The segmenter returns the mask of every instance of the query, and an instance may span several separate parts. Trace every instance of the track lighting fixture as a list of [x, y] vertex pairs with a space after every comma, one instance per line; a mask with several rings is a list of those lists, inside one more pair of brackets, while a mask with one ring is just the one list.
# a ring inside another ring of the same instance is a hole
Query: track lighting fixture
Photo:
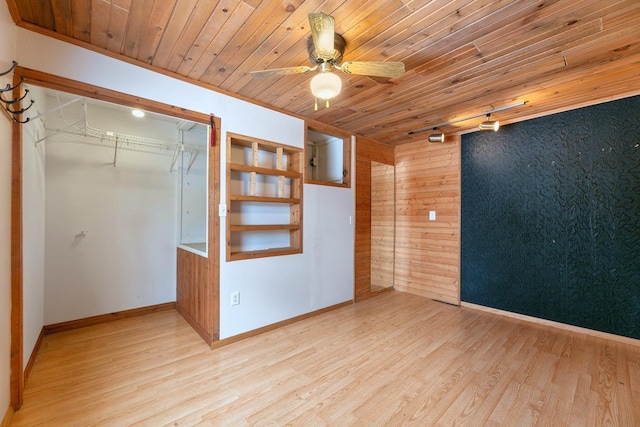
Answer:
[[445, 139], [445, 135], [442, 133], [436, 133], [437, 128], [433, 128], [433, 132], [428, 138], [429, 142], [434, 143], [444, 143]]
[[483, 131], [497, 131], [499, 128], [499, 121], [494, 120], [490, 120], [490, 114], [489, 112], [486, 116], [486, 120], [479, 125], [479, 129]]
[[[487, 116], [487, 120], [480, 125], [480, 130], [492, 130], [497, 131], [499, 127], [499, 122], [489, 120], [491, 113], [507, 110], [525, 105], [528, 101], [523, 101], [518, 103], [497, 108], [477, 114], [446, 122], [440, 123], [426, 127], [414, 130], [408, 132], [408, 135], [412, 135], [418, 133], [427, 131], [431, 129], [439, 128], [483, 116]], [[429, 138], [431, 142], [431, 136]]]

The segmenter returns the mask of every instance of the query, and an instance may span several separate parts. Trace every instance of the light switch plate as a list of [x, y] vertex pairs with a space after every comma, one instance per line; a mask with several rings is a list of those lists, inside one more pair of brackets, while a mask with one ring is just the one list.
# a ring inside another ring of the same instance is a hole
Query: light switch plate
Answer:
[[227, 212], [227, 208], [226, 204], [220, 204], [219, 207], [219, 216], [222, 217], [226, 217]]

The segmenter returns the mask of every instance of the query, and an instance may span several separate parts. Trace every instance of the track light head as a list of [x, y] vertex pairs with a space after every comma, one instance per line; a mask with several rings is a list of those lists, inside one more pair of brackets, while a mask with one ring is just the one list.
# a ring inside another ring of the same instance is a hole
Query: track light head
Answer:
[[499, 121], [494, 121], [490, 120], [490, 113], [486, 115], [486, 120], [479, 125], [479, 129], [483, 131], [497, 131], [499, 128]]
[[429, 135], [428, 139], [430, 143], [444, 143], [445, 139], [445, 135], [442, 133], [436, 133], [437, 128], [433, 128], [433, 134]]

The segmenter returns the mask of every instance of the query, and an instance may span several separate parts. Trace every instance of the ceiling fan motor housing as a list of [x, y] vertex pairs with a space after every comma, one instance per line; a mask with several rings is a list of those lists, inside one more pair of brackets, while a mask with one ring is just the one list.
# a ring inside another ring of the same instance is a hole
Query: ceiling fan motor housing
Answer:
[[[340, 35], [334, 32], [334, 51], [331, 60], [325, 62], [330, 62], [334, 64], [340, 64], [342, 60], [346, 44], [345, 39]], [[315, 65], [319, 64], [325, 61], [318, 56], [312, 37], [308, 37], [307, 48], [309, 54], [309, 58], [312, 64]]]

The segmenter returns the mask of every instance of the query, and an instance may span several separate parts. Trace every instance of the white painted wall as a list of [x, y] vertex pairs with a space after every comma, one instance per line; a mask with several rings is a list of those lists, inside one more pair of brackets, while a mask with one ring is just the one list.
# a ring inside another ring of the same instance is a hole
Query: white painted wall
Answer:
[[[45, 283], [44, 323], [49, 324], [140, 307], [175, 301], [178, 184], [179, 172], [169, 172], [173, 153], [122, 143], [113, 166], [115, 144], [96, 145], [97, 139], [60, 132], [46, 139], [46, 198]], [[175, 124], [149, 119], [136, 120], [130, 113], [88, 105], [90, 127], [119, 134], [158, 139], [178, 143], [178, 131]], [[78, 102], [44, 118], [48, 129], [65, 129], [65, 122], [73, 124], [85, 116], [82, 104]], [[53, 98], [47, 98], [49, 110], [57, 105]]]
[[[348, 223], [354, 211], [354, 189], [304, 185], [304, 254], [225, 263], [225, 240], [221, 238], [220, 337], [224, 338], [348, 300], [353, 299], [353, 226]], [[222, 142], [228, 131], [300, 147], [304, 145], [304, 121], [226, 96], [95, 53], [18, 28], [19, 43], [18, 59], [23, 66], [196, 111], [214, 114], [222, 119]], [[58, 313], [73, 311], [73, 305], [80, 302], [61, 300]], [[230, 294], [235, 291], [241, 291], [241, 304], [232, 308], [229, 303]], [[223, 175], [221, 200], [225, 199], [225, 184]], [[226, 154], [223, 147], [220, 159], [223, 167]], [[221, 232], [224, 236], [225, 218], [221, 218]]]
[[[35, 143], [45, 135], [44, 124], [42, 120], [33, 120], [23, 126], [22, 164], [23, 194], [22, 200], [23, 234], [23, 367], [26, 367], [44, 323], [45, 273], [45, 145]], [[43, 103], [37, 102], [30, 107], [29, 113], [33, 117], [47, 107]], [[29, 97], [34, 100], [40, 100], [44, 98], [41, 88], [31, 87]]]
[[[10, 233], [11, 193], [11, 143], [12, 139], [11, 122], [4, 115], [0, 113], [0, 422], [10, 404], [10, 337], [11, 327], [10, 314], [11, 310]], [[15, 56], [16, 29], [10, 17], [6, 2], [0, 2], [0, 70], [4, 71], [10, 67], [11, 61]], [[3, 88], [8, 83], [12, 83], [11, 75], [0, 77], [0, 84]]]

